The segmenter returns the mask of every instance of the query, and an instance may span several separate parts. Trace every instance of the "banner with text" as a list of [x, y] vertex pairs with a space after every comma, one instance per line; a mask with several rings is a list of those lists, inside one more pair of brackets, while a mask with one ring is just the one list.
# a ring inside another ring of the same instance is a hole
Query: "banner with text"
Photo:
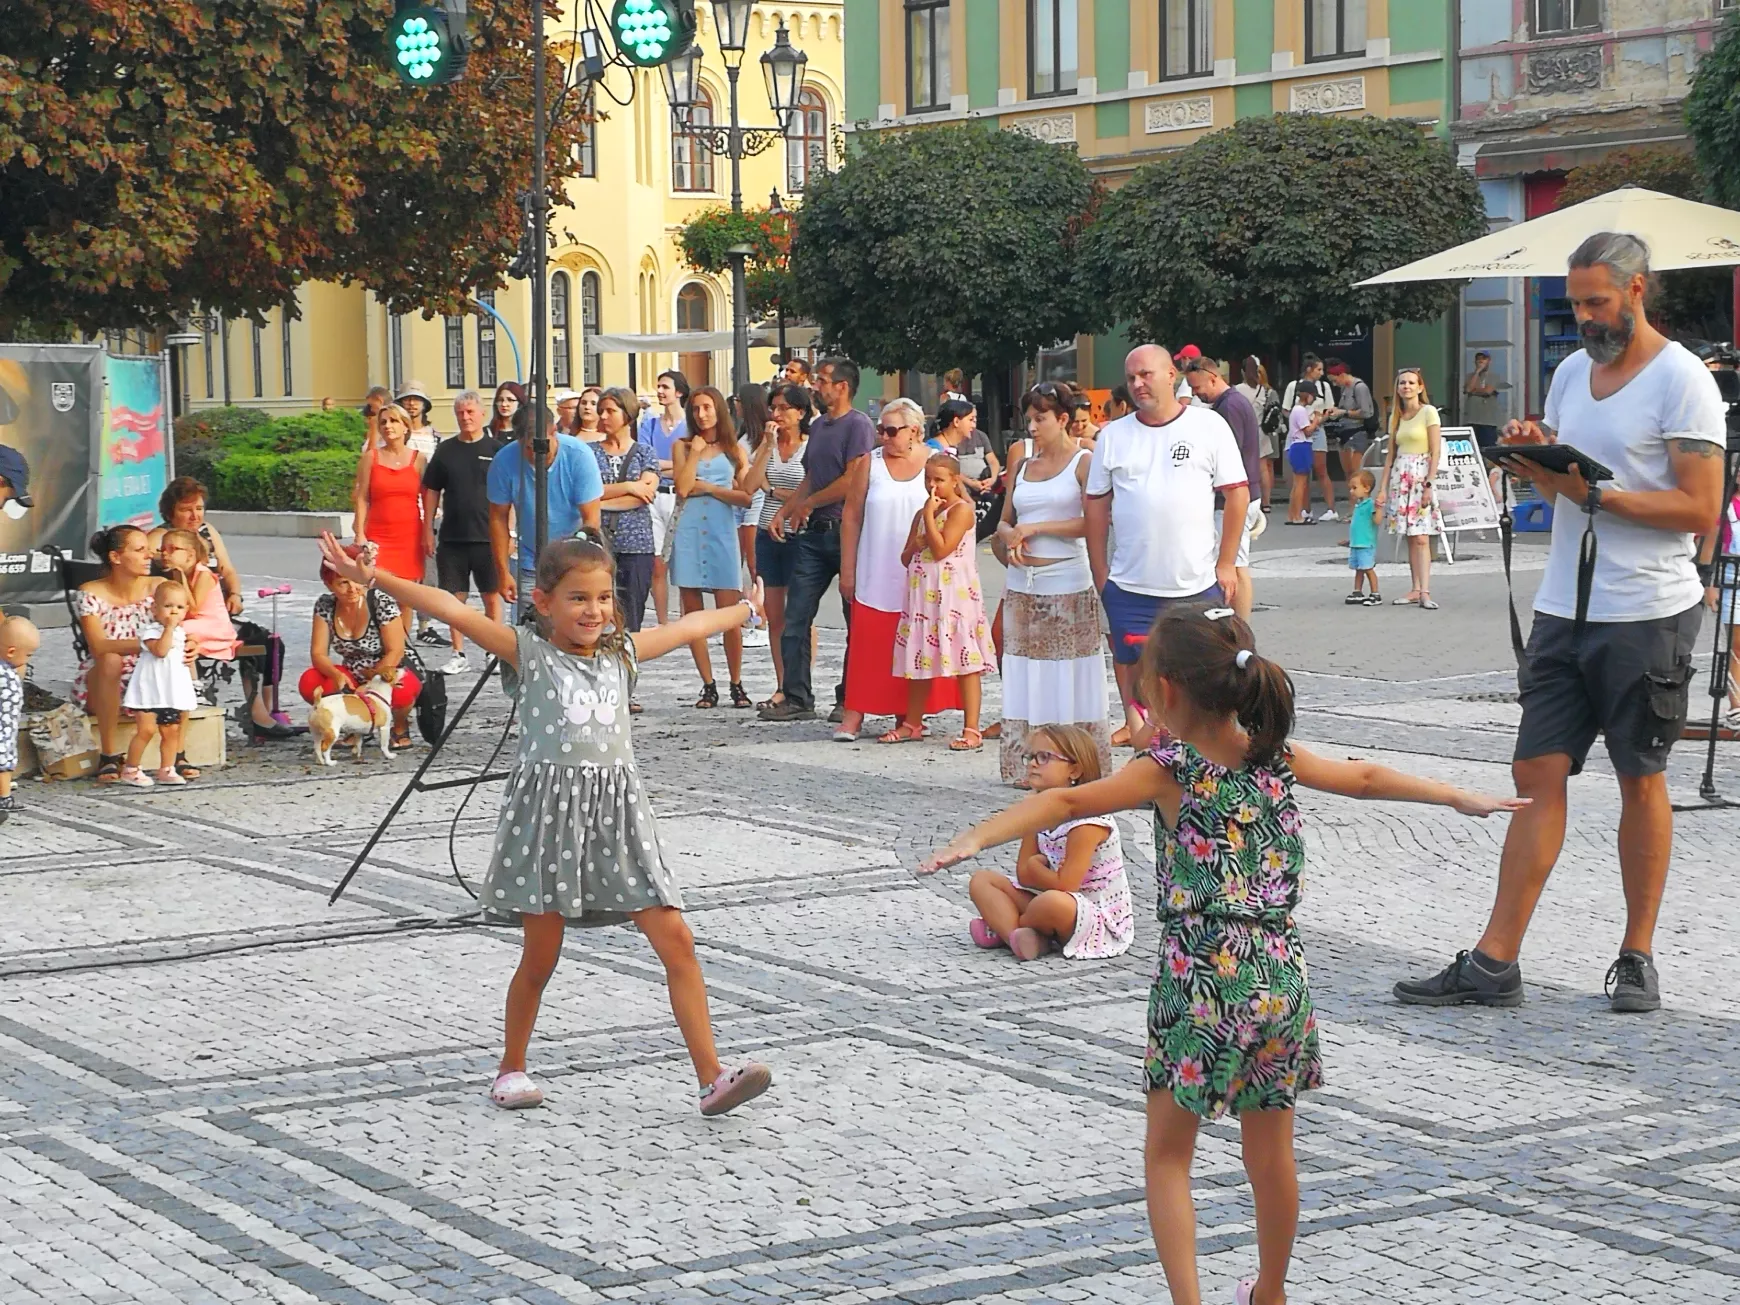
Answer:
[[73, 556], [82, 556], [94, 523], [102, 412], [103, 349], [99, 346], [0, 343], [0, 482], [0, 598], [9, 604], [58, 598], [60, 585], [47, 549], [58, 548]]
[[169, 479], [168, 442], [168, 415], [163, 403], [165, 366], [160, 357], [111, 356], [106, 360], [107, 394], [98, 496], [100, 526], [126, 523], [148, 528], [156, 523], [158, 500]]
[[1492, 493], [1486, 465], [1478, 449], [1472, 428], [1455, 427], [1442, 429], [1443, 453], [1434, 477], [1434, 492], [1446, 532], [1498, 528], [1498, 511]]

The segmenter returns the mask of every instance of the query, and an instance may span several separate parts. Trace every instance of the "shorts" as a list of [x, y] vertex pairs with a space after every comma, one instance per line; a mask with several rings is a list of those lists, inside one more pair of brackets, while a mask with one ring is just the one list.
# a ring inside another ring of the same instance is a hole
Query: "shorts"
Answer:
[[1372, 437], [1362, 423], [1344, 426], [1339, 426], [1329, 432], [1330, 441], [1344, 449], [1351, 449], [1362, 454], [1369, 448]]
[[500, 590], [499, 574], [491, 547], [488, 543], [457, 542], [438, 544], [435, 560], [439, 588], [450, 593], [467, 593], [474, 587], [479, 594], [495, 594]]
[[1328, 435], [1324, 427], [1320, 426], [1311, 436], [1311, 446], [1314, 453], [1327, 453], [1329, 446]]
[[[1239, 568], [1248, 568], [1250, 563], [1250, 536], [1248, 526], [1241, 534], [1235, 565]], [[1214, 515], [1216, 534], [1218, 539], [1222, 528], [1223, 510], [1216, 508]]]
[[1373, 569], [1376, 564], [1376, 546], [1350, 546], [1348, 564], [1349, 568], [1355, 571], [1365, 571]]
[[1195, 595], [1171, 597], [1144, 594], [1124, 589], [1109, 580], [1099, 594], [1109, 622], [1114, 662], [1130, 666], [1139, 660], [1143, 644], [1154, 623], [1167, 608], [1174, 605], [1225, 602], [1218, 583]]
[[1276, 436], [1265, 431], [1259, 434], [1259, 457], [1264, 460], [1271, 460], [1279, 455], [1278, 441]]
[[151, 715], [159, 728], [181, 726], [187, 713], [179, 709], [167, 708], [133, 707], [125, 710], [135, 715], [146, 714]]
[[1309, 475], [1313, 467], [1312, 444], [1302, 440], [1287, 446], [1286, 460], [1291, 470], [1297, 475]]
[[677, 501], [674, 491], [668, 487], [660, 487], [650, 507], [654, 539], [653, 554], [658, 557], [665, 556], [665, 547], [676, 511]]
[[789, 537], [784, 541], [776, 540], [766, 528], [757, 530], [754, 548], [757, 574], [766, 588], [789, 587], [796, 562], [797, 548], [795, 537]]
[[1630, 777], [1663, 772], [1673, 743], [1680, 737], [1689, 710], [1689, 686], [1694, 673], [1692, 654], [1704, 614], [1701, 602], [1674, 616], [1633, 622], [1587, 623], [1580, 638], [1573, 637], [1574, 621], [1537, 612], [1518, 679], [1522, 713], [1514, 754], [1516, 761], [1561, 753], [1570, 756], [1572, 774], [1579, 773], [1598, 733], [1605, 735], [1607, 751], [1616, 772]]

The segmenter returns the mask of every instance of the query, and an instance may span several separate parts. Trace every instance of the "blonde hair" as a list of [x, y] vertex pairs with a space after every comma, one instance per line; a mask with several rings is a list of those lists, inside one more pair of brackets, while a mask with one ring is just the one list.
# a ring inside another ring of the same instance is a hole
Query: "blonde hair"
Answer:
[[384, 445], [386, 437], [380, 423], [388, 416], [394, 416], [403, 424], [407, 444], [411, 433], [415, 428], [407, 410], [394, 401], [382, 407], [377, 414], [376, 423], [377, 436]]
[[[1406, 366], [1398, 369], [1395, 374], [1395, 378], [1398, 382], [1402, 376], [1410, 374], [1416, 378], [1419, 384], [1419, 406], [1423, 408], [1430, 402], [1423, 373], [1419, 367]], [[1398, 394], [1393, 404], [1389, 428], [1390, 435], [1394, 436], [1402, 419], [1402, 402]]]
[[1349, 486], [1362, 485], [1369, 491], [1375, 489], [1376, 479], [1374, 473], [1367, 469], [1361, 468], [1355, 471], [1348, 479]]
[[189, 587], [180, 580], [169, 579], [158, 585], [153, 592], [153, 608], [165, 601], [176, 592], [182, 595], [188, 606], [192, 607], [192, 597]]
[[1026, 741], [1030, 744], [1037, 736], [1043, 736], [1054, 744], [1057, 751], [1079, 769], [1080, 774], [1075, 783], [1090, 783], [1101, 778], [1102, 773], [1099, 747], [1093, 735], [1086, 728], [1070, 724], [1047, 724], [1029, 730]]
[[165, 530], [160, 540], [160, 553], [173, 546], [185, 546], [192, 552], [198, 564], [203, 565], [209, 560], [204, 542], [197, 532], [178, 528]]

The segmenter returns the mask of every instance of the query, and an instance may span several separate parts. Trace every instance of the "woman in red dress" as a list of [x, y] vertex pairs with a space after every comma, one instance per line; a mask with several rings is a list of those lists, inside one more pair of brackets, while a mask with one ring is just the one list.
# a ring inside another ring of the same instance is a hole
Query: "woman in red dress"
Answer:
[[[356, 544], [374, 543], [377, 548], [376, 565], [398, 577], [422, 583], [426, 562], [422, 514], [422, 478], [426, 463], [422, 454], [409, 447], [410, 419], [404, 409], [392, 403], [381, 410], [376, 421], [381, 447], [370, 446], [363, 454], [354, 495]], [[408, 607], [401, 614], [409, 635], [411, 614]]]

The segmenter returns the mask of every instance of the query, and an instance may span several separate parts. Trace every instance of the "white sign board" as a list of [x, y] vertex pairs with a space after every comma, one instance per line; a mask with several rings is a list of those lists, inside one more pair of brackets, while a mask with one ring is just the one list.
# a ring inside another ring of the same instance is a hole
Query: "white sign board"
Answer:
[[1471, 427], [1443, 428], [1443, 454], [1434, 477], [1434, 492], [1446, 533], [1465, 530], [1498, 529], [1499, 516], [1488, 477], [1489, 469], [1480, 453]]

